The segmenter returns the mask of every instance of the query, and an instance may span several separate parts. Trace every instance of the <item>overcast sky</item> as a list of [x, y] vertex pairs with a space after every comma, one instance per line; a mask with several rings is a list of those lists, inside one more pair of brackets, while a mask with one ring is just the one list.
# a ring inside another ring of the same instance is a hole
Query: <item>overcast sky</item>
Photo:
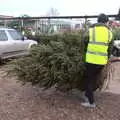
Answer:
[[117, 14], [120, 7], [120, 0], [0, 0], [0, 15], [7, 15], [18, 16], [22, 14], [27, 14], [31, 16], [40, 16], [45, 15], [48, 10], [52, 7], [52, 8], [56, 8], [59, 11], [60, 15], [95, 15], [102, 13], [111, 14]]

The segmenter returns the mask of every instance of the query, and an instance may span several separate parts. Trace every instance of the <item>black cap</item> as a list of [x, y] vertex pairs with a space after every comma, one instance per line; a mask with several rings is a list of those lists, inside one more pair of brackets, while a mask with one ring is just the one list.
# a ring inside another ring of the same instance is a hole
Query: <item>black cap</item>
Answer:
[[106, 16], [106, 15], [102, 13], [102, 15], [101, 13], [98, 17], [98, 21], [97, 19], [98, 23], [107, 23], [109, 20], [108, 16]]

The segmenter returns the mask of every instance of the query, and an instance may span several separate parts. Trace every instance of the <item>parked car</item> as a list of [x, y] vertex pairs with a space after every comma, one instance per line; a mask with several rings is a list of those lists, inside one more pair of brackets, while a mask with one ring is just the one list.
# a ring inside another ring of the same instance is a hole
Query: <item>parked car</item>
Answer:
[[14, 57], [24, 55], [28, 55], [29, 53], [30, 48], [34, 45], [37, 45], [37, 42], [33, 40], [29, 40], [26, 38], [19, 32], [14, 29], [4, 28], [0, 28], [0, 58], [3, 59]]
[[112, 57], [114, 56], [115, 57], [120, 57], [120, 40], [114, 40], [113, 44]]

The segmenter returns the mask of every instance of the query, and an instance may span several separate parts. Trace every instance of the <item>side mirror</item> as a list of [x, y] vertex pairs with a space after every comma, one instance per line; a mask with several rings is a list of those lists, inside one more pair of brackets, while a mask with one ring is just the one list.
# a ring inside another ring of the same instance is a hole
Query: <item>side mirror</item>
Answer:
[[28, 37], [24, 36], [24, 40], [27, 40], [27, 38]]
[[22, 41], [27, 40], [27, 37], [23, 36], [22, 39]]

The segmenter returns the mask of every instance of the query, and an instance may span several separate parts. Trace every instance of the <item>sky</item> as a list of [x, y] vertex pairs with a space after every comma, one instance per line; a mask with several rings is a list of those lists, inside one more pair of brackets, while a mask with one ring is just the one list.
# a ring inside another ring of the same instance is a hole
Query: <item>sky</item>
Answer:
[[16, 17], [24, 14], [28, 14], [30, 16], [44, 16], [48, 12], [50, 8], [54, 8], [57, 9], [61, 16], [62, 15], [97, 15], [101, 13], [110, 14], [117, 14], [120, 7], [120, 0], [0, 0], [0, 15], [3, 15], [16, 16]]

